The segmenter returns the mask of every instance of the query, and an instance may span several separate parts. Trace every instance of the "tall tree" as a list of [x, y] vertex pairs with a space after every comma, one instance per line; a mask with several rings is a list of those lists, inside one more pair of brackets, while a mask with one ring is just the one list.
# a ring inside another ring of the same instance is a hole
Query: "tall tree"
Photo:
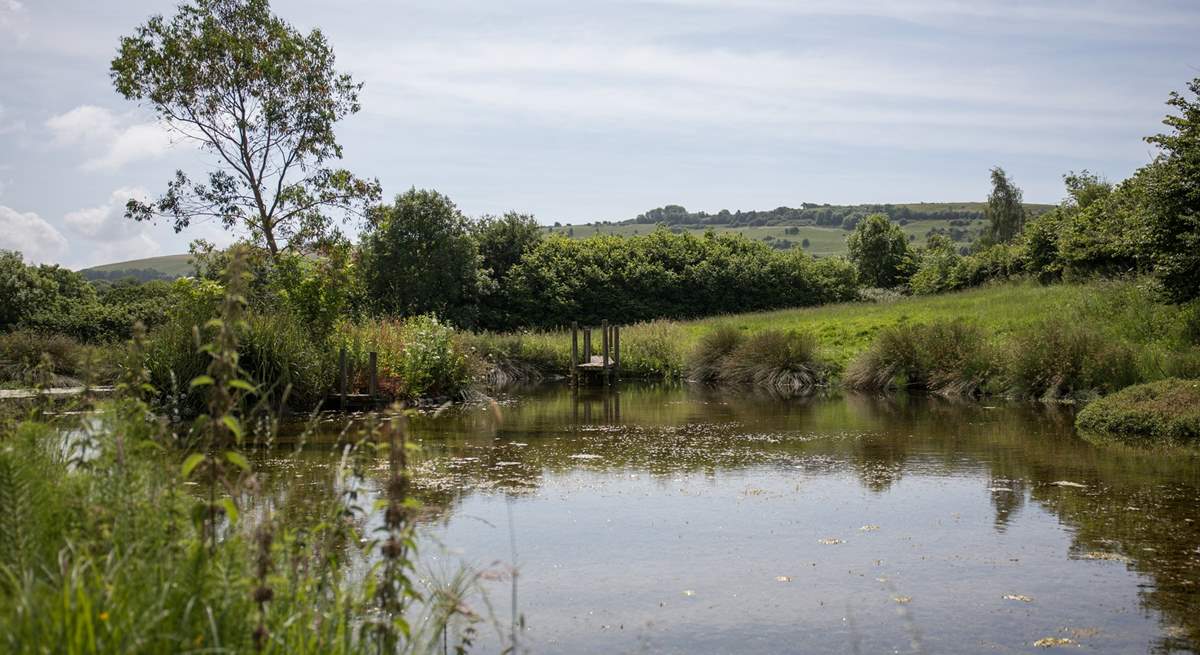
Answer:
[[343, 154], [332, 129], [337, 121], [359, 110], [358, 94], [362, 85], [335, 70], [333, 52], [320, 30], [303, 34], [273, 14], [267, 0], [198, 0], [181, 6], [170, 21], [157, 14], [121, 41], [119, 53], [111, 63], [111, 77], [117, 92], [127, 99], [149, 103], [164, 126], [215, 156], [217, 166], [200, 183], [178, 170], [162, 196], [152, 202], [129, 201], [125, 216], [136, 220], [171, 219], [176, 231], [182, 231], [194, 220], [217, 219], [228, 229], [240, 228], [276, 258], [282, 250], [302, 250], [340, 234], [330, 212], [344, 219], [363, 212], [380, 197], [380, 184], [325, 165]]
[[435, 191], [412, 189], [396, 198], [393, 204], [381, 207], [374, 211], [361, 238], [361, 271], [368, 299], [375, 311], [380, 314], [409, 315], [432, 313], [461, 326], [472, 327], [476, 323], [481, 271], [478, 248], [470, 230], [469, 221], [447, 197]]
[[861, 283], [869, 287], [889, 288], [905, 282], [911, 274], [913, 263], [906, 236], [900, 226], [891, 223], [884, 214], [872, 214], [858, 221], [852, 233], [847, 239], [849, 258], [857, 267]]
[[1147, 179], [1146, 198], [1149, 208], [1148, 243], [1155, 272], [1170, 297], [1180, 302], [1200, 298], [1200, 77], [1187, 84], [1193, 98], [1173, 91], [1166, 103], [1180, 113], [1166, 116], [1163, 123], [1170, 128], [1168, 132], [1150, 137], [1146, 140], [1160, 148], [1160, 153], [1152, 163], [1137, 173]]
[[1008, 177], [1002, 168], [996, 167], [991, 170], [992, 191], [988, 198], [984, 216], [990, 221], [988, 240], [992, 243], [1006, 243], [1015, 238], [1023, 228], [1025, 220], [1025, 212], [1023, 204], [1023, 193]]

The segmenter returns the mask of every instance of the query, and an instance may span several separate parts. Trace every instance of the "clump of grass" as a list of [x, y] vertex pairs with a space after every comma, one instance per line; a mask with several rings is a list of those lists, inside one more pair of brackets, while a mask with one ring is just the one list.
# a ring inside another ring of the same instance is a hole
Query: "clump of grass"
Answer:
[[316, 334], [289, 312], [267, 314], [255, 313], [248, 316], [240, 337], [239, 350], [241, 365], [254, 379], [271, 381], [271, 386], [263, 390], [277, 407], [282, 400], [295, 409], [305, 409], [317, 406], [334, 386], [337, 363], [335, 350], [328, 341]]
[[1033, 325], [1015, 334], [1008, 344], [1007, 368], [1008, 386], [1015, 394], [1028, 397], [1051, 398], [1079, 397], [1110, 392], [1141, 381], [1135, 351], [1125, 343], [1086, 327], [1062, 320], [1050, 319]]
[[1083, 433], [1117, 440], [1169, 444], [1195, 443], [1200, 441], [1200, 381], [1170, 378], [1150, 383], [1131, 386], [1089, 404], [1077, 415], [1076, 424]]
[[566, 372], [569, 367], [569, 354], [567, 350], [569, 335], [559, 332], [541, 332], [522, 331], [507, 333], [487, 332], [465, 335], [466, 341], [475, 354], [482, 359], [485, 367], [484, 379], [489, 385], [496, 386], [512, 383], [538, 380], [547, 375]]
[[809, 332], [770, 330], [747, 336], [732, 326], [723, 325], [702, 337], [689, 362], [689, 377], [694, 380], [741, 386], [753, 386], [786, 395], [806, 392], [825, 384], [829, 379], [831, 368], [820, 355], [818, 339]]
[[736, 328], [727, 324], [722, 324], [701, 337], [691, 357], [688, 368], [688, 378], [698, 381], [711, 382], [719, 380], [724, 362], [741, 346], [745, 339], [744, 334]]
[[77, 377], [81, 375], [87, 359], [86, 349], [70, 336], [59, 334], [45, 334], [27, 330], [20, 330], [0, 335], [0, 380], [23, 386], [65, 386], [78, 383]]
[[951, 321], [922, 325], [897, 325], [881, 329], [872, 346], [851, 364], [843, 380], [848, 387], [864, 390], [879, 390], [895, 388], [919, 389], [947, 395], [976, 395], [983, 392], [999, 370], [996, 355], [985, 332], [977, 326], [961, 321]]

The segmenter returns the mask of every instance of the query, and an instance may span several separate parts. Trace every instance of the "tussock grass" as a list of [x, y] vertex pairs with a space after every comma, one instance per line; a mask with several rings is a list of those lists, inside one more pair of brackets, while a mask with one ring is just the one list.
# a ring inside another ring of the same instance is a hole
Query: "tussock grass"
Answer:
[[717, 381], [727, 384], [757, 387], [785, 395], [807, 392], [826, 383], [829, 378], [830, 368], [820, 356], [817, 339], [809, 333], [794, 331], [769, 330], [748, 337], [720, 362]]
[[1136, 354], [1127, 343], [1103, 335], [1100, 331], [1062, 320], [1046, 320], [1020, 332], [1008, 343], [1007, 364], [1007, 386], [1017, 395], [1050, 399], [1107, 393], [1141, 381]]
[[872, 346], [851, 364], [843, 379], [847, 387], [863, 390], [880, 390], [898, 388], [920, 389], [947, 395], [976, 395], [983, 392], [999, 370], [998, 358], [986, 332], [978, 326], [960, 321], [952, 321], [923, 325], [899, 325], [881, 329]]

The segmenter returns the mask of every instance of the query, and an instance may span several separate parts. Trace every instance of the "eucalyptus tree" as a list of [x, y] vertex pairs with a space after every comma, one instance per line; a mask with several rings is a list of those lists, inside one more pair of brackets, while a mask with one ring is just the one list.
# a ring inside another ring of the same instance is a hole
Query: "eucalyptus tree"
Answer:
[[139, 221], [169, 218], [177, 232], [200, 220], [217, 220], [227, 229], [244, 231], [276, 260], [282, 252], [304, 250], [341, 235], [336, 223], [362, 214], [381, 196], [379, 183], [329, 165], [343, 155], [334, 133], [334, 124], [359, 110], [360, 83], [334, 69], [335, 57], [324, 35], [317, 28], [305, 34], [273, 14], [267, 0], [197, 0], [180, 6], [171, 19], [156, 15], [121, 40], [119, 52], [110, 65], [115, 90], [127, 99], [149, 104], [163, 126], [214, 156], [216, 166], [197, 181], [180, 169], [168, 184], [166, 192], [152, 202], [128, 201], [125, 216]]

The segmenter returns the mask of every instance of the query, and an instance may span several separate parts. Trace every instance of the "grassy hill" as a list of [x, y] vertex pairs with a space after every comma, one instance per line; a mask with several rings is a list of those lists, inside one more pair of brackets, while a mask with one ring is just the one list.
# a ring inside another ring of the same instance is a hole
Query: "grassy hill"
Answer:
[[193, 274], [190, 254], [177, 254], [118, 262], [87, 268], [80, 271], [87, 279], [118, 279], [131, 276], [141, 279], [172, 278], [187, 276]]
[[[651, 210], [633, 219], [616, 222], [604, 221], [584, 224], [548, 227], [546, 231], [576, 238], [585, 238], [599, 234], [626, 236], [649, 233], [661, 225], [676, 232], [713, 230], [719, 233], [737, 232], [751, 239], [764, 241], [780, 249], [799, 247], [816, 256], [845, 254], [845, 238], [858, 220], [871, 213], [882, 213], [901, 226], [914, 246], [924, 245], [931, 234], [942, 233], [964, 247], [979, 238], [986, 225], [984, 214], [985, 202], [922, 203], [870, 205], [817, 205], [807, 203], [798, 208], [781, 207], [764, 211], [689, 212], [681, 206], [668, 206]], [[1034, 215], [1048, 211], [1053, 205], [1025, 204], [1027, 210]]]

